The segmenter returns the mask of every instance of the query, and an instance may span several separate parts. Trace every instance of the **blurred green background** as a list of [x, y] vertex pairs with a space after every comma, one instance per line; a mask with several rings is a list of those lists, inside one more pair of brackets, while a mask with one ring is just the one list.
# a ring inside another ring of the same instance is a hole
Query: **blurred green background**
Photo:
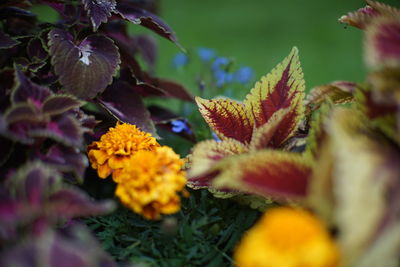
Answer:
[[[346, 27], [338, 22], [338, 18], [349, 12], [365, 6], [365, 1], [359, 0], [333, 0], [329, 1], [313, 0], [253, 0], [249, 1], [237, 0], [206, 0], [198, 1], [166, 0], [161, 2], [161, 16], [175, 31], [181, 44], [189, 51], [197, 47], [205, 47], [217, 49], [218, 55], [234, 58], [238, 64], [251, 66], [255, 71], [257, 79], [267, 73], [288, 54], [293, 46], [297, 46], [300, 52], [300, 58], [305, 76], [307, 90], [317, 85], [337, 80], [364, 81], [365, 73], [362, 56], [362, 31], [351, 27]], [[160, 59], [158, 63], [158, 72], [160, 76], [182, 80], [188, 83], [185, 77], [171, 68], [171, 59], [178, 50], [174, 45], [165, 40], [158, 38], [160, 52]], [[399, 1], [383, 1], [391, 5], [399, 6]]]

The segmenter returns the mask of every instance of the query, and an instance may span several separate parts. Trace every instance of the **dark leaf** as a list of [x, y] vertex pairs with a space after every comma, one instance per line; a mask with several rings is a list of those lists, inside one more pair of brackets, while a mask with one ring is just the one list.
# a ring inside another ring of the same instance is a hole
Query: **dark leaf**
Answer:
[[29, 100], [36, 105], [35, 106], [39, 107], [46, 98], [51, 95], [51, 91], [46, 87], [40, 86], [34, 83], [27, 77], [25, 75], [22, 71], [16, 69], [15, 74], [16, 84], [12, 91], [12, 95], [11, 98], [14, 103], [20, 102], [24, 102]]
[[38, 38], [32, 38], [29, 42], [27, 46], [27, 53], [29, 57], [32, 61], [44, 61], [48, 56], [48, 54], [46, 50], [44, 49], [42, 41]]
[[89, 16], [93, 26], [94, 31], [96, 31], [100, 25], [101, 23], [105, 23], [111, 15], [111, 13], [115, 10], [116, 2], [115, 0], [81, 0], [88, 15]]
[[62, 146], [57, 144], [58, 145], [53, 145], [45, 155], [41, 155], [41, 159], [48, 164], [51, 165], [58, 170], [64, 173], [73, 173], [76, 179], [80, 182], [82, 182], [85, 170], [88, 164], [87, 157], [74, 148]]
[[115, 208], [114, 202], [110, 201], [96, 202], [88, 197], [84, 192], [76, 189], [70, 188], [66, 188], [58, 191], [51, 195], [49, 199], [51, 214], [57, 218], [63, 218], [67, 219], [77, 217], [87, 216], [91, 216], [103, 214], [110, 212]]
[[74, 44], [69, 34], [59, 29], [55, 29], [49, 32], [51, 61], [54, 67], [56, 73], [59, 77], [61, 83], [68, 92], [80, 98], [87, 99], [91, 99], [104, 90], [112, 81], [112, 77], [116, 74], [120, 61], [118, 49], [114, 44], [112, 40], [104, 36], [98, 35], [91, 35], [85, 38], [78, 46]]
[[167, 97], [170, 97], [179, 99], [187, 101], [194, 102], [194, 98], [185, 87], [173, 81], [152, 78], [151, 85], [165, 92]]
[[59, 115], [63, 113], [72, 109], [77, 108], [83, 105], [83, 103], [74, 97], [69, 95], [53, 95], [49, 97], [43, 102], [42, 112], [46, 114], [51, 116], [55, 115]]
[[19, 42], [15, 40], [8, 35], [1, 31], [0, 32], [0, 49], [10, 48], [15, 46], [20, 43]]
[[150, 29], [161, 36], [169, 40], [178, 45], [176, 36], [170, 27], [158, 17], [150, 12], [140, 8], [135, 7], [122, 4], [118, 4], [115, 13], [119, 14], [123, 18], [135, 24], [138, 24]]
[[29, 135], [33, 137], [46, 137], [51, 138], [67, 146], [74, 146], [79, 147], [82, 145], [83, 137], [83, 131], [78, 121], [72, 116], [65, 115], [56, 121], [52, 121], [47, 124], [46, 128], [36, 129], [29, 131]]
[[136, 125], [142, 130], [150, 133], [154, 136], [157, 136], [153, 121], [151, 120], [149, 111], [146, 108], [141, 98], [134, 90], [134, 89], [124, 82], [114, 82], [101, 96], [98, 100], [101, 105], [114, 116], [118, 119], [124, 122]]

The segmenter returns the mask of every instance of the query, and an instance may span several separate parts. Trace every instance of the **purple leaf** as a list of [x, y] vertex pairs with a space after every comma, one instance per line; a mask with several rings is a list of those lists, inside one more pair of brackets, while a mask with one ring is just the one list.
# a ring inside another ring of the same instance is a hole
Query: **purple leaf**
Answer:
[[83, 191], [79, 191], [76, 189], [70, 188], [66, 188], [58, 191], [51, 195], [49, 199], [51, 214], [56, 218], [63, 218], [67, 219], [76, 217], [89, 216], [93, 216], [103, 214], [110, 212], [114, 210], [115, 206], [114, 202], [110, 201], [96, 202], [88, 197]]
[[15, 194], [12, 195], [16, 199], [25, 201], [32, 207], [34, 206], [39, 207], [46, 201], [48, 196], [53, 192], [59, 189], [61, 185], [61, 177], [52, 169], [48, 167], [40, 162], [32, 162], [34, 163], [29, 163], [20, 168], [9, 180], [8, 189]]
[[59, 120], [49, 122], [46, 126], [46, 128], [36, 129], [29, 131], [29, 135], [33, 137], [46, 137], [51, 138], [67, 146], [74, 146], [79, 147], [82, 145], [83, 137], [83, 131], [81, 128], [79, 121], [72, 116], [65, 115], [58, 119]]
[[0, 32], [0, 49], [12, 48], [13, 47], [20, 43], [19, 42], [13, 39], [8, 35], [1, 31]]
[[194, 102], [194, 98], [185, 87], [173, 81], [161, 79], [151, 78], [151, 85], [162, 90], [162, 91], [166, 92], [166, 96], [192, 102]]
[[28, 102], [29, 103], [21, 103], [15, 104], [5, 112], [5, 118], [6, 122], [10, 125], [14, 124], [12, 123], [27, 122], [40, 123], [41, 121], [38, 110], [37, 109], [33, 104]]
[[114, 0], [81, 0], [88, 15], [89, 16], [93, 26], [94, 31], [96, 31], [100, 25], [101, 23], [105, 23], [111, 15], [111, 14], [115, 9], [116, 5], [116, 1]]
[[136, 48], [139, 52], [150, 68], [150, 72], [154, 69], [157, 56], [157, 45], [153, 37], [148, 35], [139, 35], [134, 38], [134, 41]]
[[32, 38], [29, 42], [27, 46], [27, 53], [30, 59], [34, 61], [43, 61], [48, 57], [48, 53], [44, 48], [41, 39], [37, 38]]
[[74, 148], [62, 146], [57, 144], [52, 146], [45, 155], [41, 155], [41, 160], [52, 166], [58, 170], [64, 173], [73, 173], [78, 182], [82, 182], [82, 179], [84, 175], [85, 170], [88, 164], [87, 157], [75, 149]]
[[170, 27], [157, 16], [143, 9], [127, 5], [121, 4], [119, 3], [116, 8], [115, 14], [118, 14], [123, 18], [135, 24], [138, 24], [147, 28], [148, 28], [163, 37], [171, 41], [179, 46], [175, 34]]
[[53, 95], [49, 97], [43, 102], [42, 112], [46, 114], [51, 116], [58, 115], [62, 114], [72, 109], [80, 107], [83, 103], [74, 97], [69, 95]]
[[112, 40], [104, 36], [98, 35], [91, 35], [87, 37], [78, 45], [74, 44], [69, 34], [59, 29], [54, 29], [49, 34], [49, 39], [50, 53], [52, 57], [51, 63], [54, 67], [55, 73], [59, 76], [60, 82], [68, 92], [80, 98], [87, 99], [93, 98], [99, 93], [104, 91], [108, 84], [112, 83], [112, 77], [116, 74], [120, 61], [118, 49], [114, 44]]
[[52, 92], [46, 87], [40, 86], [34, 83], [27, 77], [25, 75], [22, 71], [16, 69], [15, 73], [16, 85], [13, 89], [12, 92], [11, 98], [14, 103], [21, 102], [25, 102], [29, 100], [37, 107], [41, 107], [42, 103]]
[[128, 83], [122, 82], [117, 81], [107, 88], [107, 89], [101, 96], [98, 100], [101, 105], [114, 116], [118, 119], [124, 122], [136, 125], [144, 131], [150, 133], [154, 136], [157, 136], [155, 128], [152, 120], [151, 120], [149, 111], [146, 108], [141, 98]]

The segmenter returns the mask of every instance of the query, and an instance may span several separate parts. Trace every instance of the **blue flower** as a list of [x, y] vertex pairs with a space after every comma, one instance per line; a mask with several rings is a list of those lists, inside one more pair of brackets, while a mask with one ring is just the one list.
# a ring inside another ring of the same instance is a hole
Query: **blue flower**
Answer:
[[217, 87], [221, 87], [227, 83], [232, 82], [234, 77], [232, 73], [229, 73], [223, 70], [217, 69], [214, 73], [214, 79], [215, 77]]
[[189, 59], [187, 55], [181, 52], [176, 54], [172, 61], [172, 65], [176, 68], [180, 68], [184, 66], [188, 63]]
[[182, 131], [189, 133], [187, 134], [191, 134], [192, 132], [189, 127], [186, 121], [184, 120], [175, 120], [171, 122], [172, 126], [173, 126], [172, 129], [173, 132], [177, 133], [184, 132]]
[[252, 80], [254, 74], [252, 68], [248, 67], [244, 66], [246, 67], [242, 67], [235, 72], [235, 81], [240, 82], [238, 83], [246, 84]]
[[221, 67], [221, 66], [225, 66], [229, 64], [230, 62], [231, 61], [227, 58], [223, 57], [219, 57], [215, 59], [212, 65], [212, 70], [215, 71], [222, 68]]
[[211, 60], [211, 59], [215, 57], [216, 53], [215, 54], [215, 50], [207, 48], [198, 48], [197, 53], [201, 60], [205, 62], [207, 62]]

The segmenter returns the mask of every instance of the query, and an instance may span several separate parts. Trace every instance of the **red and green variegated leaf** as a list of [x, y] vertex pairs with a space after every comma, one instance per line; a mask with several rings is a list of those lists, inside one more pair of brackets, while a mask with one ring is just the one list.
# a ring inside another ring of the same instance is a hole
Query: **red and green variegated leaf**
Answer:
[[368, 5], [366, 7], [358, 9], [357, 11], [351, 12], [347, 14], [342, 16], [339, 20], [341, 22], [357, 28], [364, 29], [375, 19], [382, 16], [389, 17], [398, 17], [400, 14], [400, 10], [391, 6], [387, 5], [383, 3], [369, 0], [367, 0]]
[[214, 179], [213, 184], [216, 188], [227, 188], [274, 198], [284, 200], [285, 198], [300, 199], [306, 197], [309, 180], [311, 173], [311, 164], [300, 154], [296, 153], [272, 150], [263, 150], [241, 155], [233, 156], [222, 161], [218, 165], [215, 169], [220, 171], [220, 174]]
[[83, 105], [83, 102], [79, 100], [73, 96], [69, 95], [53, 95], [49, 97], [43, 102], [42, 111], [44, 113], [51, 116], [55, 115], [59, 115], [74, 108], [77, 108]]
[[366, 29], [365, 54], [365, 59], [367, 63], [370, 68], [374, 69], [382, 67], [400, 67], [400, 20], [397, 18], [383, 18], [375, 21]]
[[49, 42], [51, 58], [51, 62], [54, 68], [55, 72], [59, 77], [60, 82], [66, 91], [82, 99], [90, 99], [95, 97], [98, 93], [103, 92], [112, 81], [112, 77], [116, 74], [120, 63], [120, 56], [117, 48], [112, 40], [102, 35], [89, 35], [78, 45], [75, 44], [70, 34], [60, 29], [53, 29], [49, 34]]
[[281, 109], [290, 108], [290, 112], [286, 116], [282, 122], [283, 123], [274, 137], [274, 145], [278, 146], [292, 135], [300, 122], [304, 114], [304, 109], [303, 104], [305, 85], [302, 71], [299, 60], [297, 48], [293, 48], [288, 57], [259, 81], [247, 96], [244, 102], [247, 112], [253, 115], [256, 128], [257, 128], [267, 123], [274, 113]]
[[249, 150], [258, 150], [269, 147], [273, 147], [272, 141], [278, 129], [281, 125], [282, 121], [290, 111], [288, 107], [287, 109], [282, 109], [274, 113], [267, 123], [258, 128], [254, 130], [251, 141], [249, 145]]
[[219, 142], [212, 140], [204, 141], [199, 143], [193, 148], [193, 152], [191, 158], [191, 166], [188, 173], [189, 179], [188, 184], [194, 187], [207, 187], [211, 185], [211, 182], [215, 175], [210, 175], [213, 171], [213, 167], [216, 163], [225, 158], [234, 155], [241, 154], [247, 152], [247, 148], [240, 142], [233, 139], [229, 139]]
[[214, 99], [208, 100], [196, 97], [196, 101], [200, 112], [212, 130], [223, 140], [229, 138], [237, 140], [245, 144], [250, 142], [252, 135], [254, 124], [254, 122], [252, 118], [246, 110], [244, 104], [243, 104], [231, 99]]
[[318, 109], [321, 105], [323, 103], [328, 99], [335, 104], [342, 104], [352, 102], [354, 99], [353, 93], [355, 92], [356, 87], [356, 83], [344, 81], [334, 81], [334, 82], [327, 84], [315, 87], [311, 89], [306, 98], [305, 103], [306, 106], [311, 106], [310, 108], [313, 110]]
[[[400, 168], [398, 164], [400, 157], [398, 149], [377, 136], [368, 126], [366, 118], [355, 110], [337, 109], [332, 115], [327, 127], [331, 135], [333, 156], [335, 160], [333, 170], [333, 189], [335, 200], [335, 216], [338, 229], [341, 234], [339, 242], [342, 246], [345, 258], [353, 260], [369, 247], [376, 234], [382, 229], [382, 225], [387, 224], [388, 220], [394, 212], [399, 212], [397, 207], [393, 206], [394, 199], [398, 199], [396, 189], [399, 185]], [[398, 211], [390, 210], [390, 207], [395, 207]], [[352, 263], [348, 265], [360, 266]]]

